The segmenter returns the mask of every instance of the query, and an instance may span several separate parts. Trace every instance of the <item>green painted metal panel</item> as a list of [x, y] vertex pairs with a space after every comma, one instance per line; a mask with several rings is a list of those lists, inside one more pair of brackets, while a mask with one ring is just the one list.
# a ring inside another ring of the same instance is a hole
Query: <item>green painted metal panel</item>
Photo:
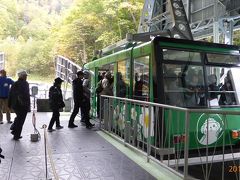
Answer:
[[[240, 117], [227, 115], [225, 119], [222, 115], [216, 114], [207, 115], [203, 113], [190, 113], [189, 144], [189, 148], [192, 149], [205, 148], [208, 142], [209, 147], [222, 146], [223, 142], [228, 145], [238, 143], [240, 140], [239, 138], [235, 140], [231, 138], [231, 130], [239, 130], [235, 128], [240, 126]], [[149, 112], [147, 112], [147, 116], [143, 118], [143, 111], [149, 111], [139, 106], [135, 107], [131, 105], [124, 106], [124, 103], [118, 103], [114, 102], [114, 111], [112, 121], [113, 127], [117, 129], [118, 131], [123, 133], [124, 127], [124, 121], [130, 121], [133, 125], [136, 121], [138, 125], [137, 134], [138, 138], [144, 141], [148, 138], [146, 132], [147, 132], [149, 117]], [[150, 55], [150, 100], [153, 101], [153, 84], [152, 63], [155, 56], [154, 51], [153, 53], [154, 45], [152, 41], [144, 44], [121, 51], [98, 59], [86, 64], [85, 67], [89, 69], [95, 70], [95, 68], [100, 67], [106, 64], [114, 63], [118, 62], [120, 60], [127, 60], [131, 61], [131, 56], [134, 58]], [[163, 135], [164, 143], [163, 141], [164, 147], [174, 147], [177, 149], [183, 150], [185, 142], [174, 144], [174, 135], [185, 135], [185, 114], [186, 113], [174, 110], [164, 110], [164, 119], [162, 123], [164, 124], [164, 131]], [[237, 49], [227, 48], [226, 44], [222, 49], [220, 46], [212, 46], [209, 42], [206, 46], [202, 46], [193, 42], [185, 43], [178, 43], [162, 41], [159, 42], [159, 47], [166, 48], [185, 49], [189, 50], [213, 53], [219, 53], [239, 55], [239, 51]], [[153, 142], [154, 142], [154, 136], [159, 132], [151, 132], [150, 134]], [[117, 65], [115, 64], [114, 71], [114, 75], [116, 76]], [[151, 117], [157, 119], [160, 121], [160, 117]], [[240, 108], [235, 108], [236, 112], [240, 110]], [[206, 124], [209, 124], [208, 128], [210, 127], [211, 131], [207, 128]], [[95, 108], [97, 103], [92, 103]], [[207, 131], [210, 136], [206, 137]], [[223, 108], [223, 110], [227, 110], [227, 108]], [[96, 69], [95, 73], [98, 73]], [[231, 107], [229, 110], [233, 110]]]
[[[240, 138], [232, 139], [231, 134], [232, 130], [239, 130], [240, 124], [240, 117], [236, 115], [227, 115], [226, 118], [223, 115], [219, 114], [192, 113], [190, 113], [189, 138], [189, 149], [197, 149], [206, 148], [207, 143], [209, 147], [219, 147], [223, 146], [223, 142], [226, 145], [232, 145], [236, 144], [240, 142]], [[165, 117], [164, 121], [165, 123], [166, 135], [165, 139], [170, 139], [170, 144], [166, 143], [166, 147], [174, 147], [179, 148], [183, 150], [184, 146], [184, 142], [174, 144], [174, 136], [181, 135], [185, 135], [185, 112], [182, 112], [174, 110], [165, 110]], [[229, 108], [230, 111], [235, 110], [239, 112], [240, 108]], [[229, 110], [225, 108], [221, 110]], [[223, 140], [224, 137], [224, 142]]]
[[149, 42], [133, 48], [134, 50], [135, 51], [131, 52], [132, 51], [132, 48], [131, 48], [117, 52], [113, 54], [97, 59], [84, 65], [85, 68], [90, 69], [94, 68], [95, 67], [101, 67], [103, 65], [118, 62], [119, 60], [123, 60], [128, 58], [131, 57], [131, 53], [132, 53], [133, 53], [133, 57], [138, 57], [143, 56], [150, 53], [152, 49], [151, 42]]

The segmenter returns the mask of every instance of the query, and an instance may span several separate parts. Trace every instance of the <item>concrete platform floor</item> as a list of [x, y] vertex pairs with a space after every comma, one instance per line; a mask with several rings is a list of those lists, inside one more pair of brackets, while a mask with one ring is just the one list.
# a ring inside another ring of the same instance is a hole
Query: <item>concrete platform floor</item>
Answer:
[[[79, 121], [80, 117], [76, 117], [75, 123], [80, 126], [71, 130], [67, 126], [70, 114], [68, 113], [61, 113], [61, 123], [64, 127], [63, 129], [52, 132], [47, 132], [47, 138], [51, 149], [53, 162], [56, 170], [57, 178], [64, 180], [138, 180], [167, 179], [179, 179], [179, 178], [162, 168], [149, 163], [137, 156], [132, 152], [103, 133], [98, 128], [98, 123], [96, 127], [90, 130], [80, 125]], [[30, 142], [30, 136], [33, 132], [32, 119], [32, 113], [29, 113], [25, 122], [22, 133], [23, 138], [18, 141], [13, 140], [9, 130], [10, 124], [7, 123], [4, 115], [4, 124], [0, 124], [0, 146], [3, 150], [2, 154], [5, 156], [0, 165], [0, 180], [34, 180], [55, 179], [49, 158], [47, 164], [47, 178], [46, 174], [44, 140], [44, 130], [39, 128], [44, 124], [48, 125], [49, 121], [51, 117], [51, 113], [36, 113], [37, 124], [36, 126], [42, 136], [39, 142]], [[13, 120], [16, 114], [12, 114], [12, 118]]]

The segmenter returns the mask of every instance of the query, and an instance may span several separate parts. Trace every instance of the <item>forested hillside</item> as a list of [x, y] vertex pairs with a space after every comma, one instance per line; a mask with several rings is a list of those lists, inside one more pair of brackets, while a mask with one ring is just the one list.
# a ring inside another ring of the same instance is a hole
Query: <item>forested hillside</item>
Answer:
[[45, 76], [54, 73], [54, 56], [59, 54], [67, 57], [80, 65], [92, 59], [93, 49], [99, 49], [125, 38], [126, 33], [131, 32], [136, 33], [139, 19], [143, 5], [143, 0], [130, 0], [126, 1], [116, 0], [31, 0], [0, 0], [0, 50], [6, 53], [7, 62], [6, 67], [10, 75], [14, 75], [17, 69], [23, 68], [28, 70], [32, 74], [36, 74], [41, 76]]

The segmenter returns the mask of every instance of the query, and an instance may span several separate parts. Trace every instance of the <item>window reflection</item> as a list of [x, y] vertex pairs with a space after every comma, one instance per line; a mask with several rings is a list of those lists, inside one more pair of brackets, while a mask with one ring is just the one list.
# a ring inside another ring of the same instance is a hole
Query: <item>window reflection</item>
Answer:
[[201, 61], [201, 57], [199, 52], [192, 52], [177, 50], [164, 49], [163, 52], [164, 60], [182, 61], [199, 62]]
[[240, 64], [240, 57], [238, 56], [231, 55], [217, 54], [207, 54], [208, 61], [213, 63], [217, 63], [232, 64]]
[[[199, 52], [190, 52], [179, 50], [163, 49], [163, 56], [164, 60], [163, 69], [164, 93], [165, 103], [171, 105], [183, 107], [207, 107], [230, 106], [234, 106], [239, 105], [240, 91], [240, 85], [239, 80], [240, 68], [229, 68], [218, 66], [206, 66], [203, 72], [203, 66], [197, 62], [201, 62], [201, 57]], [[224, 63], [225, 65], [230, 64], [238, 65], [240, 62], [239, 56], [223, 54], [212, 54], [208, 53], [206, 56], [208, 62], [220, 64]]]
[[127, 60], [118, 62], [118, 69], [116, 77], [116, 96], [119, 97], [128, 97], [129, 93], [129, 84], [130, 80], [129, 73], [128, 73], [130, 69], [129, 61], [125, 61]]
[[164, 82], [165, 100], [166, 104], [183, 107], [191, 107], [206, 106], [205, 86], [204, 85], [203, 71], [201, 66], [187, 65], [188, 64], [183, 65], [169, 64], [164, 64], [164, 73], [163, 71], [164, 78]]
[[206, 73], [207, 74], [203, 75], [203, 70], [202, 66], [193, 65], [171, 64], [164, 64], [163, 78], [164, 80], [165, 103], [171, 105], [183, 107], [209, 107], [228, 106], [232, 106], [239, 105], [240, 91], [240, 83], [238, 83], [239, 79], [240, 68], [230, 68], [207, 66], [206, 69]]
[[145, 56], [147, 57], [143, 57], [135, 59], [134, 60], [134, 74], [133, 91], [133, 98], [135, 99], [149, 101], [149, 56]]
[[114, 64], [108, 64], [99, 68], [98, 73], [98, 82], [96, 86], [96, 91], [97, 95], [113, 95], [113, 88], [114, 78], [113, 74], [114, 68]]
[[208, 100], [209, 106], [228, 106], [237, 105], [239, 104], [240, 86], [238, 82], [238, 78], [240, 70], [239, 68], [230, 68], [218, 67], [208, 66], [207, 69], [207, 73], [206, 75], [208, 79]]

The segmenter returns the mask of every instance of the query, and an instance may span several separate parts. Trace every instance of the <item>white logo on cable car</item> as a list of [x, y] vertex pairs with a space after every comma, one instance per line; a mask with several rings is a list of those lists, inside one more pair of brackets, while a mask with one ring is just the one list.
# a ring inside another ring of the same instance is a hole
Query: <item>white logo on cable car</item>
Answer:
[[[211, 116], [211, 117], [205, 114], [203, 114], [199, 117], [197, 125], [197, 138], [199, 143], [203, 145], [209, 145], [215, 143], [223, 134], [223, 122], [221, 118], [218, 114], [216, 114], [213, 116]], [[200, 129], [200, 133], [199, 131]]]

